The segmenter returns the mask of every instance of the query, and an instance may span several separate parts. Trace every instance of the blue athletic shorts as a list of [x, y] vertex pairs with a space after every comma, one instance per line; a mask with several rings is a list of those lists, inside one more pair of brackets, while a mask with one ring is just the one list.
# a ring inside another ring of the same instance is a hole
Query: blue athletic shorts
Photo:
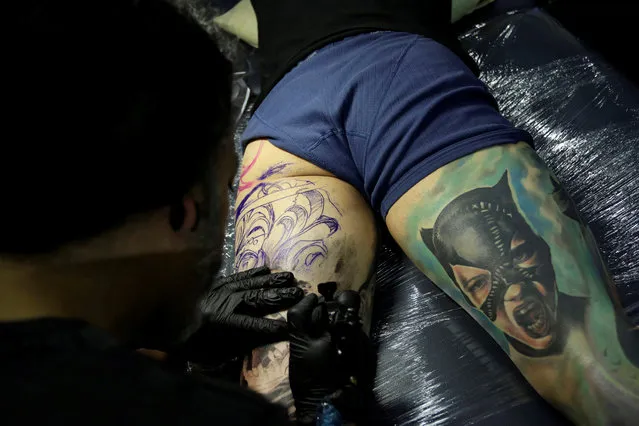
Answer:
[[483, 84], [459, 57], [441, 44], [420, 35], [398, 32], [373, 32], [354, 36], [323, 47], [306, 58], [279, 80], [254, 113], [242, 138], [244, 145], [255, 139], [267, 139], [274, 145], [318, 166], [357, 188], [370, 203], [373, 209], [385, 217], [389, 209], [404, 193], [429, 174], [452, 161], [486, 147], [523, 141], [533, 144], [530, 137], [525, 131], [517, 129], [498, 112], [494, 99]]

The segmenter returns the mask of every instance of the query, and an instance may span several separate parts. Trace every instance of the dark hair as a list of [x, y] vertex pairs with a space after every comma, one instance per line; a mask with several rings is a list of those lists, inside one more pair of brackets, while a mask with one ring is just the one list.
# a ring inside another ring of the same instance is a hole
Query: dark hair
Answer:
[[12, 45], [4, 54], [3, 100], [6, 112], [2, 149], [0, 247], [2, 253], [23, 254], [49, 252], [68, 242], [92, 237], [123, 222], [127, 216], [177, 202], [202, 176], [218, 143], [226, 136], [230, 119], [231, 68], [212, 38], [192, 20], [162, 0], [27, 0], [18, 4], [19, 11], [12, 18], [17, 27]]

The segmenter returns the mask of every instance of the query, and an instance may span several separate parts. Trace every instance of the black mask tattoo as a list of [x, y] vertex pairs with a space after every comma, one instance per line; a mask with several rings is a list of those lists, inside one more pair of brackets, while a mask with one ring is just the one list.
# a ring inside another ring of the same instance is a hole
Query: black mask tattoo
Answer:
[[[511, 286], [518, 285], [518, 292], [508, 319], [528, 335], [524, 339], [538, 339], [554, 334], [557, 291], [549, 246], [531, 228], [518, 210], [510, 190], [507, 171], [495, 186], [471, 190], [450, 202], [439, 215], [432, 229], [421, 229], [421, 235], [424, 242], [438, 259], [469, 303], [482, 311], [491, 321], [495, 321], [500, 310], [505, 311], [505, 296]], [[515, 346], [520, 347], [522, 340], [521, 335]], [[516, 339], [506, 334], [511, 342]]]

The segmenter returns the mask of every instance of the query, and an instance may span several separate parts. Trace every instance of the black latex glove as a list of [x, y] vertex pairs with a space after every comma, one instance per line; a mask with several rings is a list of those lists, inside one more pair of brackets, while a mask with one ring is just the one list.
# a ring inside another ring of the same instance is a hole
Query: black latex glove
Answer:
[[285, 340], [289, 337], [286, 321], [262, 318], [262, 316], [279, 312], [288, 309], [303, 298], [303, 291], [297, 287], [293, 274], [286, 272], [272, 274], [266, 266], [230, 276], [217, 281], [210, 292], [206, 305], [207, 314], [204, 318], [201, 327], [182, 344], [170, 353], [173, 359], [182, 359], [214, 367], [245, 356], [257, 347]]
[[324, 401], [330, 402], [340, 413], [343, 420], [358, 423], [365, 423], [366, 403], [371, 389], [375, 363], [372, 348], [369, 340], [363, 331], [359, 315], [361, 299], [358, 293], [353, 291], [336, 292], [336, 283], [319, 284], [318, 288], [323, 297], [308, 295], [301, 302], [290, 309], [288, 313], [290, 340], [290, 352], [289, 379], [295, 402], [297, 420], [300, 425], [314, 425], [320, 404]]
[[338, 357], [337, 350], [329, 330], [328, 316], [325, 303], [319, 303], [319, 298], [314, 294], [309, 294], [300, 302], [288, 311], [288, 319], [290, 338], [290, 349], [289, 380], [295, 403], [298, 424], [315, 424], [315, 419], [318, 407], [324, 399], [338, 390], [340, 385], [340, 379], [336, 371], [338, 364]]

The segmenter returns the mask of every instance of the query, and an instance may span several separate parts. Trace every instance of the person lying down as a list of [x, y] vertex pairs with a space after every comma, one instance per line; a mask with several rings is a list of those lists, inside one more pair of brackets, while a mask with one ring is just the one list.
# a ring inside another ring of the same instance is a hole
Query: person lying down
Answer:
[[[450, 3], [440, 1], [406, 0], [353, 1], [317, 0], [313, 2], [253, 0], [260, 30], [260, 53], [265, 90], [242, 138], [245, 148], [236, 209], [235, 268], [239, 271], [263, 265], [294, 273], [304, 290], [317, 293], [316, 283], [333, 281], [363, 294], [365, 323], [369, 319], [374, 287], [374, 261], [377, 244], [376, 217], [381, 219], [407, 256], [433, 281], [480, 323], [501, 346], [537, 392], [577, 424], [631, 424], [639, 414], [639, 340], [609, 294], [610, 280], [590, 233], [558, 181], [535, 152], [532, 138], [502, 117], [491, 94], [477, 77], [475, 65], [449, 33]], [[287, 343], [281, 343], [256, 350], [244, 366], [243, 379], [248, 386], [293, 409], [287, 378]]]

